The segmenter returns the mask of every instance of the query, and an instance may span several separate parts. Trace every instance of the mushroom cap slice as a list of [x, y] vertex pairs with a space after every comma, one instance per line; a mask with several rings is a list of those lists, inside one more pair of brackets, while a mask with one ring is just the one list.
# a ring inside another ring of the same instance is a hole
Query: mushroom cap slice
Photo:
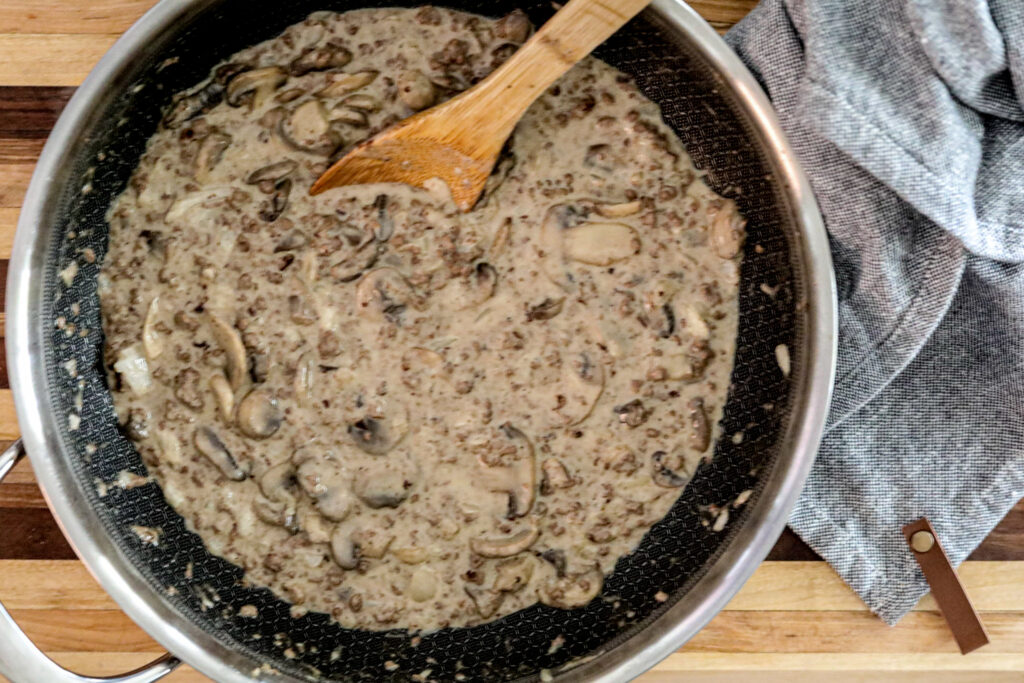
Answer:
[[237, 420], [240, 430], [248, 437], [258, 439], [265, 439], [277, 432], [283, 422], [283, 413], [277, 401], [271, 393], [263, 389], [255, 389], [247, 394], [239, 404], [237, 411]]
[[279, 67], [272, 66], [243, 72], [234, 77], [228, 84], [226, 94], [226, 100], [229, 105], [236, 107], [242, 105], [242, 98], [249, 93], [254, 93], [253, 106], [257, 110], [264, 100], [287, 80], [287, 73]]
[[619, 223], [590, 222], [564, 230], [563, 235], [564, 252], [567, 258], [581, 263], [598, 266], [608, 266], [638, 253], [641, 247], [641, 241], [635, 230], [629, 226]]
[[470, 540], [470, 549], [479, 556], [490, 558], [501, 558], [510, 557], [526, 550], [539, 538], [540, 530], [536, 523], [531, 520], [529, 527], [509, 536], [494, 538], [475, 538]]
[[214, 339], [221, 347], [225, 353], [226, 363], [225, 370], [232, 389], [236, 390], [244, 383], [248, 370], [248, 361], [246, 351], [239, 332], [236, 328], [211, 312], [208, 316]]
[[358, 566], [360, 554], [359, 547], [354, 541], [348, 529], [340, 526], [333, 532], [330, 543], [331, 555], [339, 567], [348, 570], [354, 569]]
[[418, 307], [419, 302], [414, 290], [405, 278], [394, 268], [383, 267], [367, 272], [357, 283], [355, 293], [355, 304], [357, 312], [361, 315], [398, 324], [401, 320], [401, 316], [408, 306]]
[[160, 322], [159, 317], [159, 296], [152, 298], [144, 320], [142, 339], [144, 351], [147, 359], [152, 360], [160, 356], [164, 347], [163, 341], [159, 333], [156, 329], [156, 325]]
[[500, 591], [476, 586], [469, 584], [465, 584], [464, 590], [474, 603], [480, 616], [486, 619], [495, 613], [500, 606], [506, 594]]
[[237, 462], [223, 442], [212, 428], [205, 426], [199, 426], [194, 433], [194, 442], [198, 450], [204, 455], [228, 478], [235, 481], [241, 481], [247, 478], [249, 471], [248, 462], [243, 466]]

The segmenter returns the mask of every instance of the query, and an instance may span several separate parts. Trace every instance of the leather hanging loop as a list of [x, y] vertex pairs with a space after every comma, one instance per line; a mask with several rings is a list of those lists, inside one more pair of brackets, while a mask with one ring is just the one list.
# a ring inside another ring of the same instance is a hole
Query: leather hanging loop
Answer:
[[925, 517], [903, 527], [903, 534], [923, 572], [941, 612], [950, 628], [962, 654], [966, 654], [989, 643], [989, 637], [957, 574], [939, 541], [934, 529]]

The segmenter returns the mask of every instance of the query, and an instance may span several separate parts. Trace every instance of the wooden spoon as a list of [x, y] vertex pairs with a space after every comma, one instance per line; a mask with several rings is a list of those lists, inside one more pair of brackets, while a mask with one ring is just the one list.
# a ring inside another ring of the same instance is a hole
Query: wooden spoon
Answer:
[[457, 206], [463, 211], [469, 211], [478, 199], [504, 145], [518, 121], [528, 108], [549, 86], [645, 7], [651, 0], [571, 0], [499, 68], [478, 84], [444, 103], [410, 117], [359, 145], [328, 169], [309, 189], [312, 195], [343, 185], [389, 182], [399, 182], [421, 187], [431, 178], [440, 178], [446, 183]]

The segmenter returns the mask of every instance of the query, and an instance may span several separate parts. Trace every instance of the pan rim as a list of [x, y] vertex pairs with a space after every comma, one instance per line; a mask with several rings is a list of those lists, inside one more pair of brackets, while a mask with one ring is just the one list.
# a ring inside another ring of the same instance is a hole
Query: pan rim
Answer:
[[[47, 373], [41, 360], [45, 326], [33, 313], [42, 309], [42, 282], [64, 168], [68, 168], [75, 139], [87, 125], [91, 113], [139, 52], [179, 21], [216, 0], [161, 0], [122, 36], [94, 68], [70, 100], [43, 149], [23, 203], [7, 278], [7, 360], [20, 430], [45, 499], [66, 538], [93, 576], [125, 613], [160, 644], [205, 675], [219, 681], [247, 681], [257, 661], [225, 645], [171, 609], [105, 533], [100, 518], [84, 498], [76, 496], [69, 456], [61, 439], [57, 416], [49, 410]], [[825, 229], [808, 182], [784, 136], [772, 108], [757, 81], [709, 25], [681, 0], [655, 0], [648, 9], [684, 34], [719, 74], [760, 136], [783, 188], [796, 229], [799, 255], [806, 280], [807, 342], [801, 350], [804, 372], [793, 389], [793, 417], [782, 442], [778, 460], [750, 517], [704, 576], [681, 599], [647, 627], [616, 648], [568, 673], [564, 680], [625, 681], [650, 668], [692, 637], [731, 599], [764, 558], [784, 526], [810, 469], [825, 426], [836, 363], [836, 290]]]

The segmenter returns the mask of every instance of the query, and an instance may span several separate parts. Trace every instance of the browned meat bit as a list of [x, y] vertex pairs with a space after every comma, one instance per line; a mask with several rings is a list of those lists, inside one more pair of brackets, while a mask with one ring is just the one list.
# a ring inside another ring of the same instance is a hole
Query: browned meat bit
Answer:
[[338, 356], [341, 352], [341, 342], [337, 334], [329, 330], [320, 333], [318, 345], [318, 350], [322, 358], [332, 358]]
[[690, 400], [687, 404], [689, 413], [690, 437], [689, 436], [690, 444], [697, 452], [703, 452], [708, 448], [710, 441], [710, 425], [704, 407], [704, 402], [702, 398], [697, 397]]
[[424, 6], [417, 10], [415, 16], [417, 22], [426, 25], [437, 26], [441, 24], [442, 20], [441, 12], [435, 7], [431, 6]]
[[620, 422], [632, 428], [634, 428], [646, 422], [650, 416], [651, 412], [645, 409], [641, 399], [635, 399], [627, 403], [614, 407], [613, 410], [617, 415]]
[[175, 390], [175, 396], [184, 404], [190, 408], [197, 411], [203, 409], [203, 396], [202, 391], [199, 385], [200, 381], [200, 375], [195, 369], [187, 368], [178, 373], [174, 380]]

